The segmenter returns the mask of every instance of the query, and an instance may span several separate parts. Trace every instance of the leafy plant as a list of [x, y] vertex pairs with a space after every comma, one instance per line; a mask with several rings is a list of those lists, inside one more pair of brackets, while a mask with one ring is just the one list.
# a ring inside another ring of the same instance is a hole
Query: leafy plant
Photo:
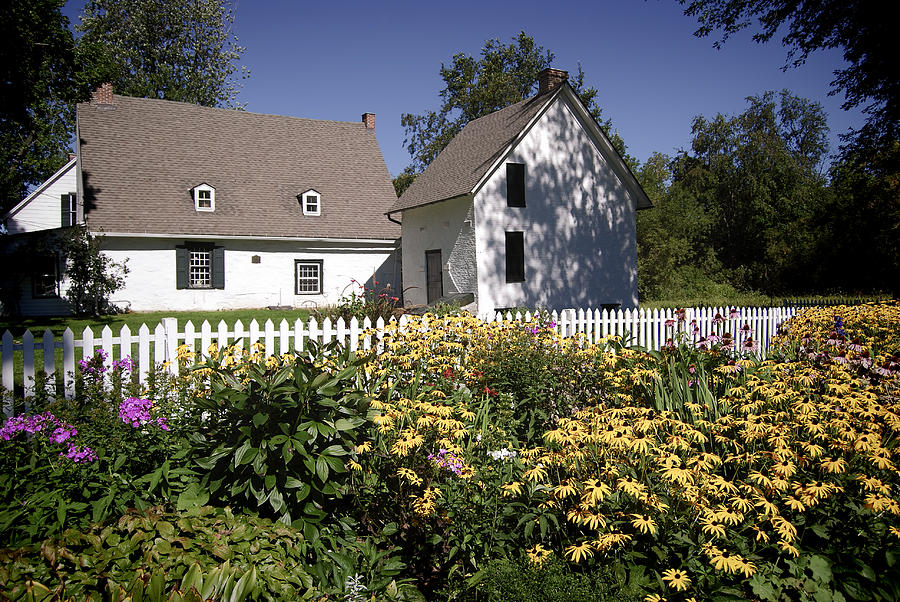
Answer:
[[186, 513], [172, 513], [155, 506], [144, 512], [130, 511], [113, 524], [93, 526], [83, 531], [68, 529], [61, 537], [18, 549], [0, 551], [0, 595], [13, 600], [40, 600], [42, 591], [49, 599], [75, 600], [128, 599], [155, 602], [159, 600], [279, 600], [317, 597], [312, 578], [305, 565], [306, 540], [298, 530], [249, 514], [234, 514], [228, 509], [201, 507]]
[[317, 527], [335, 511], [339, 500], [347, 491], [347, 462], [354, 459], [356, 443], [363, 435], [360, 428], [366, 423], [369, 399], [357, 385], [358, 370], [368, 360], [332, 346], [310, 346], [308, 355], [235, 363], [227, 351], [196, 367], [209, 380], [209, 387], [195, 403], [210, 415], [191, 438], [195, 462], [204, 472], [201, 488], [205, 496], [219, 504], [249, 509], [302, 528], [311, 541], [317, 539]]

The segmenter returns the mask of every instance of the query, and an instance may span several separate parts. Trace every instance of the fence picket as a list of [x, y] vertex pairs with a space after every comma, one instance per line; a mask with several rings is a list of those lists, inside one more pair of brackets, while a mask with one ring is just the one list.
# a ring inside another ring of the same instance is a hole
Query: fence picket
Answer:
[[75, 366], [74, 353], [75, 345], [74, 334], [71, 328], [66, 328], [63, 334], [63, 372], [64, 394], [65, 398], [70, 400], [74, 398], [75, 390], [75, 381], [74, 376]]
[[[28, 329], [18, 344], [8, 330], [3, 334], [1, 346], [0, 383], [5, 389], [2, 405], [3, 414], [8, 415], [15, 410], [13, 396], [17, 381], [14, 354], [22, 353], [22, 389], [27, 399], [35, 391], [36, 351], [43, 351], [42, 369], [50, 378], [47, 384], [60, 386], [67, 399], [75, 396], [74, 377], [77, 348], [81, 347], [81, 358], [90, 359], [99, 345], [105, 352], [107, 370], [115, 358], [131, 357], [134, 343], [138, 343], [138, 359], [135, 365], [141, 384], [146, 384], [148, 375], [156, 365], [164, 364], [173, 375], [178, 373], [177, 348], [180, 340], [206, 359], [214, 337], [219, 349], [227, 348], [230, 340], [243, 347], [247, 338], [251, 344], [263, 341], [266, 355], [302, 352], [308, 339], [322, 345], [334, 340], [354, 351], [376, 349], [378, 353], [384, 352], [385, 319], [379, 318], [374, 325], [368, 317], [361, 322], [355, 317], [348, 322], [341, 316], [334, 322], [327, 318], [320, 324], [312, 317], [306, 324], [298, 318], [292, 325], [283, 318], [276, 328], [271, 319], [266, 319], [263, 329], [255, 318], [249, 322], [249, 332], [238, 319], [231, 333], [224, 320], [219, 320], [215, 334], [208, 320], [204, 320], [198, 329], [188, 320], [180, 333], [176, 318], [163, 318], [152, 333], [146, 324], [142, 324], [135, 337], [128, 326], [123, 326], [116, 338], [108, 325], [102, 329], [99, 339], [91, 328], [85, 327], [78, 341], [71, 329], [66, 329], [60, 343], [48, 328], [39, 343]], [[660, 350], [681, 331], [696, 344], [730, 334], [737, 349], [755, 347], [757, 357], [765, 358], [782, 323], [796, 315], [800, 309], [796, 306], [776, 308], [734, 308], [705, 306], [685, 309], [681, 319], [670, 309], [567, 309], [551, 312], [548, 316], [561, 336], [583, 335], [585, 340], [596, 343], [604, 336], [617, 336], [626, 344], [637, 345], [652, 350]], [[489, 321], [511, 321], [528, 322], [540, 314], [507, 310], [488, 317]], [[409, 326], [411, 316], [403, 314], [395, 326], [404, 333]], [[56, 364], [56, 350], [62, 348], [62, 377], [60, 381]], [[423, 331], [429, 329], [426, 322], [418, 328]]]

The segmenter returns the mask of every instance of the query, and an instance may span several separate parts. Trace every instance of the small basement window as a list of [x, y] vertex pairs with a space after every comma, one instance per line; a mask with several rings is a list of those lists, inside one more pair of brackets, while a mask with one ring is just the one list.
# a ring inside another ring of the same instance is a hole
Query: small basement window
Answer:
[[313, 216], [317, 216], [321, 215], [321, 196], [316, 190], [311, 189], [298, 196], [304, 215]]
[[202, 211], [211, 212], [215, 211], [215, 189], [207, 184], [201, 184], [193, 189], [193, 194], [196, 211]]

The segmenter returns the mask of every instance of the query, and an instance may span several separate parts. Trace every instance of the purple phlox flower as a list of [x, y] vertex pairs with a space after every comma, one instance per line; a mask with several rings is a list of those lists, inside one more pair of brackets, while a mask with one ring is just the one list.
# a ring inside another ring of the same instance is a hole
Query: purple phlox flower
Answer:
[[118, 360], [112, 362], [112, 369], [119, 369], [123, 371], [133, 371], [134, 366], [134, 362], [130, 356], [126, 356]]
[[547, 323], [547, 328], [553, 329], [554, 328], [558, 325], [557, 324], [555, 321], [551, 321]]
[[67, 427], [62, 427], [57, 427], [49, 437], [49, 442], [56, 444], [64, 442], [77, 434], [77, 429], [70, 427], [66, 428]]
[[429, 454], [428, 459], [439, 468], [446, 468], [458, 476], [462, 475], [463, 464], [461, 459], [451, 452], [445, 449], [440, 449], [438, 454]]
[[95, 451], [86, 446], [80, 446], [70, 443], [67, 451], [59, 454], [61, 457], [65, 457], [76, 463], [86, 463], [96, 461], [98, 457]]
[[119, 406], [119, 417], [125, 423], [137, 428], [152, 422], [159, 428], [164, 431], [170, 431], [166, 417], [158, 417], [154, 419], [151, 415], [150, 411], [153, 404], [152, 400], [133, 397], [129, 397], [122, 402]]

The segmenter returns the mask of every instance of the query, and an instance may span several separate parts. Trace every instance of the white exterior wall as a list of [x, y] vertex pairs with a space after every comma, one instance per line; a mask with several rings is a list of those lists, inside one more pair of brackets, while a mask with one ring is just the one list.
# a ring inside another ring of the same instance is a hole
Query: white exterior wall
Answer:
[[441, 249], [443, 291], [445, 295], [456, 293], [476, 293], [477, 275], [475, 256], [475, 231], [472, 218], [473, 211], [472, 196], [466, 196], [404, 211], [402, 218], [402, 254], [404, 301], [406, 306], [426, 304], [427, 298], [425, 251]]
[[[125, 286], [112, 296], [112, 302], [136, 311], [173, 310], [208, 310], [250, 308], [277, 305], [309, 308], [337, 303], [340, 298], [354, 290], [351, 279], [372, 286], [373, 276], [379, 281], [378, 290], [399, 275], [394, 252], [396, 242], [370, 243], [269, 241], [208, 239], [202, 242], [212, 242], [225, 247], [225, 289], [176, 289], [176, 246], [185, 244], [185, 240], [176, 238], [132, 238], [107, 236], [104, 240], [104, 253], [117, 262], [127, 259], [128, 273]], [[295, 261], [299, 259], [323, 259], [323, 293], [319, 295], [295, 295]], [[260, 263], [251, 262], [254, 255], [260, 256]], [[399, 282], [391, 287], [397, 291]]]
[[[575, 307], [598, 308], [604, 304], [620, 304], [624, 309], [637, 307], [635, 203], [575, 114], [560, 96], [512, 151], [506, 161], [524, 163], [526, 167], [526, 208], [511, 208], [506, 206], [506, 167], [503, 161], [475, 195], [475, 220], [477, 237], [478, 309], [482, 314], [500, 308], [523, 306], [533, 308], [559, 309]], [[506, 231], [523, 231], [525, 251], [525, 282], [506, 283], [505, 236]]]
[[10, 215], [5, 220], [9, 234], [16, 234], [62, 227], [61, 212], [61, 195], [77, 192], [75, 163], [71, 162], [67, 166], [45, 182], [22, 203], [11, 211]]

